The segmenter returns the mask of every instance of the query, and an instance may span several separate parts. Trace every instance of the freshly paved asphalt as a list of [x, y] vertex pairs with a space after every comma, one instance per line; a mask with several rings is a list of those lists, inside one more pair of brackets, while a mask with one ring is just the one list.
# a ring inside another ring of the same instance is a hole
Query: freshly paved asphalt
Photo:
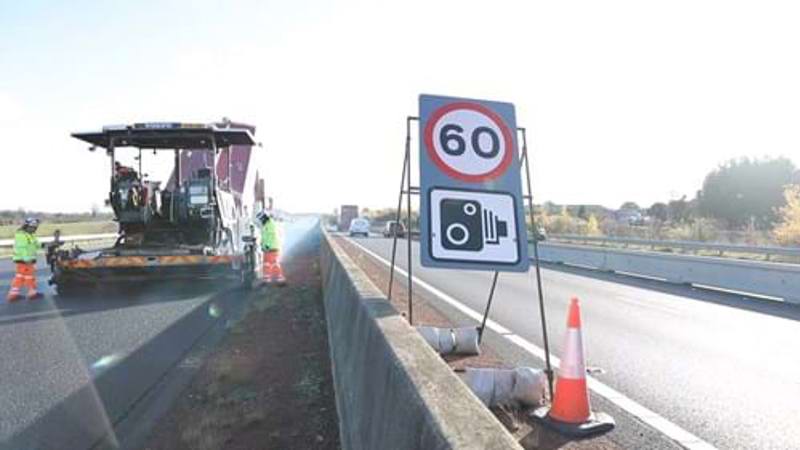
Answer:
[[[718, 448], [790, 449], [800, 447], [800, 358], [800, 308], [688, 287], [584, 270], [550, 266], [542, 271], [551, 350], [560, 355], [569, 298], [576, 295], [581, 301], [587, 365], [604, 370], [596, 378]], [[533, 270], [525, 274], [501, 273], [490, 318], [542, 348], [542, 339]], [[484, 310], [492, 273], [427, 269], [419, 267], [418, 246], [413, 242], [414, 275], [477, 311]], [[354, 240], [387, 259], [391, 256], [392, 239], [372, 237]], [[401, 241], [397, 254], [399, 267], [407, 268], [405, 241]]]
[[[153, 284], [115, 292], [63, 298], [53, 294], [47, 285], [48, 271], [42, 263], [37, 271], [40, 290], [47, 292], [44, 299], [9, 304], [3, 300], [14, 271], [8, 259], [0, 262], [0, 347], [0, 450], [53, 449], [87, 449], [102, 442], [104, 448], [114, 447], [115, 435], [112, 428], [129, 413], [132, 406], [175, 366], [212, 327], [245, 301], [245, 294], [236, 288], [214, 286], [209, 283], [172, 284]], [[292, 247], [316, 227], [316, 218], [298, 220], [285, 226], [284, 256], [290, 256]]]
[[[247, 294], [233, 286], [194, 281], [189, 283], [153, 284], [66, 298], [55, 295], [47, 285], [48, 269], [40, 263], [37, 271], [40, 290], [47, 292], [44, 299], [9, 304], [0, 299], [0, 450], [116, 448], [118, 441], [113, 428], [130, 413], [132, 407], [175, 367], [216, 324], [224, 324], [230, 314], [246, 302]], [[283, 257], [288, 258], [319, 229], [317, 217], [300, 217], [284, 224]], [[8, 259], [0, 261], [0, 290], [4, 298], [13, 275], [13, 265]]]
[[[40, 266], [38, 273], [40, 289], [47, 293], [44, 299], [0, 304], [0, 387], [0, 449], [89, 448], [106, 435], [114, 439], [111, 428], [148, 389], [171, 368], [214, 323], [224, 317], [225, 308], [232, 308], [240, 294], [232, 290], [216, 289], [209, 285], [180, 285], [137, 287], [136, 292], [127, 291], [63, 298], [54, 295], [47, 286], [48, 269]], [[13, 270], [10, 261], [0, 261], [0, 288], [5, 296]]]

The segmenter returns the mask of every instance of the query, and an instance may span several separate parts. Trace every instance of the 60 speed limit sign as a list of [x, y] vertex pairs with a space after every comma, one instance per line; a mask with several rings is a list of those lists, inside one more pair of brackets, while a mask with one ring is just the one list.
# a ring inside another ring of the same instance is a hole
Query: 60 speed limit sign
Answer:
[[421, 261], [423, 266], [434, 267], [514, 271], [524, 271], [528, 269], [527, 236], [523, 212], [520, 170], [516, 141], [516, 126], [514, 106], [509, 103], [426, 95], [420, 97], [420, 175], [421, 213], [420, 228]]
[[437, 165], [439, 169], [449, 176], [467, 182], [479, 182], [491, 180], [501, 175], [508, 169], [515, 151], [514, 136], [510, 128], [500, 116], [492, 110], [478, 103], [473, 102], [457, 101], [438, 108], [428, 118], [423, 131], [425, 144], [431, 161]]

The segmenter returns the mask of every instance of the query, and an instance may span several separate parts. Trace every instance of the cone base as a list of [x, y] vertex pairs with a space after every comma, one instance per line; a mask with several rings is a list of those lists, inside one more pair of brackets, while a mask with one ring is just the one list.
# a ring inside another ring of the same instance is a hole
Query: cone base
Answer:
[[564, 422], [549, 417], [550, 407], [542, 407], [533, 411], [530, 415], [534, 420], [554, 430], [563, 435], [571, 437], [582, 438], [611, 431], [615, 426], [615, 421], [610, 415], [599, 412], [593, 412], [587, 421], [583, 423], [576, 424]]

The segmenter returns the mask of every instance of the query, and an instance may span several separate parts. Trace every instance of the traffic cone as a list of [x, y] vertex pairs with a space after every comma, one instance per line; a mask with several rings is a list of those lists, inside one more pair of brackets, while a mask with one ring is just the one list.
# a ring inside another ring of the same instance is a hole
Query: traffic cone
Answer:
[[576, 437], [583, 437], [612, 430], [615, 425], [613, 418], [603, 413], [592, 413], [590, 405], [586, 377], [585, 363], [582, 338], [579, 300], [573, 296], [570, 302], [567, 320], [567, 328], [563, 353], [556, 382], [554, 398], [551, 406], [537, 409], [533, 412], [533, 417], [542, 423], [565, 435]]

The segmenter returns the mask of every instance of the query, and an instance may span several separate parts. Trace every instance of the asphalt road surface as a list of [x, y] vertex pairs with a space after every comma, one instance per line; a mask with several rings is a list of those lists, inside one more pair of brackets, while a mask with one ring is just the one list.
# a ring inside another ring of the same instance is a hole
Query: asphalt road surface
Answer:
[[[234, 307], [242, 295], [231, 289], [224, 290], [207, 285], [138, 286], [135, 291], [128, 290], [68, 298], [56, 297], [47, 286], [48, 270], [40, 266], [38, 273], [40, 290], [48, 293], [44, 299], [0, 304], [0, 406], [0, 449], [88, 449], [102, 439], [113, 443], [112, 425], [124, 417], [134, 403], [179, 360], [216, 321], [224, 319], [226, 310]], [[0, 288], [4, 297], [13, 274], [12, 262], [3, 259], [0, 263]]]
[[[581, 301], [587, 365], [602, 369], [596, 378], [707, 442], [720, 448], [787, 449], [800, 447], [800, 313], [800, 308], [688, 287], [584, 270], [550, 266], [542, 271], [552, 353], [560, 355], [569, 298], [577, 295]], [[501, 273], [490, 317], [513, 332], [541, 347], [542, 341], [534, 275], [532, 270], [526, 274]], [[492, 273], [419, 268], [418, 246], [414, 241], [414, 275], [476, 311], [484, 310]], [[353, 240], [386, 259], [390, 259], [392, 239], [373, 237]], [[399, 241], [397, 256], [399, 267], [407, 268], [405, 241]]]

